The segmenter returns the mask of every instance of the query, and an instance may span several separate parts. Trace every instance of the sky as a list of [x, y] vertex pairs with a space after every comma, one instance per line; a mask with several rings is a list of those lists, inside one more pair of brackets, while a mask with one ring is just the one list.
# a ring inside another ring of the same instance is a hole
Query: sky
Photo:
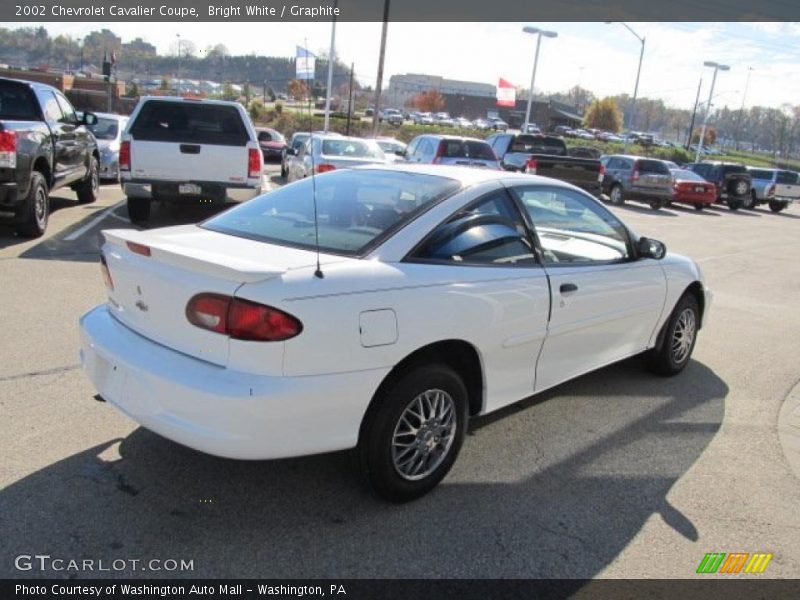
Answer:
[[[384, 87], [391, 74], [420, 73], [494, 84], [502, 77], [521, 87], [529, 87], [537, 37], [522, 32], [522, 27], [528, 25], [557, 32], [558, 38], [542, 38], [535, 87], [537, 91], [562, 92], [578, 84], [600, 96], [633, 93], [641, 45], [638, 39], [620, 23], [388, 23]], [[737, 108], [756, 105], [778, 107], [785, 103], [800, 105], [800, 23], [631, 23], [627, 24], [646, 41], [638, 97], [662, 98], [670, 107], [693, 108], [700, 78], [704, 79], [700, 102], [707, 102], [713, 69], [702, 66], [705, 60], [729, 65], [731, 70], [719, 73], [714, 92], [713, 106]], [[50, 35], [63, 33], [77, 38], [107, 26], [126, 42], [138, 36], [155, 45], [160, 53], [176, 53], [176, 29], [199, 48], [222, 43], [233, 53], [294, 57], [295, 46], [306, 44], [313, 51], [328, 51], [331, 35], [331, 23], [90, 23], [46, 23]], [[343, 63], [355, 63], [356, 77], [365, 85], [375, 84], [382, 23], [339, 22], [336, 29], [336, 51]], [[19, 23], [13, 27], [42, 25]]]

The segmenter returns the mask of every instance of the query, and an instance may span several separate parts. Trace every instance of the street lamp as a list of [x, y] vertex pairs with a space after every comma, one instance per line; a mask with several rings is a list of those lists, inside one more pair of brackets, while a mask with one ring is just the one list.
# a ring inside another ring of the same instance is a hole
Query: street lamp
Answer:
[[697, 147], [695, 162], [699, 162], [701, 153], [703, 149], [708, 118], [709, 116], [715, 83], [718, 71], [728, 71], [731, 67], [711, 61], [705, 61], [704, 66], [714, 68], [714, 72], [712, 77], [712, 81], [710, 89], [708, 102], [705, 113], [700, 136]]
[[[640, 41], [641, 45], [640, 54], [635, 85], [634, 92], [631, 104], [631, 108], [628, 126], [629, 133], [632, 129], [635, 121], [635, 113], [637, 96], [644, 51], [645, 47], [645, 38], [640, 36], [625, 22], [618, 22], [623, 26]], [[625, 138], [623, 151], [627, 153], [627, 149], [629, 141], [629, 137], [627, 134]], [[610, 24], [613, 22], [606, 22], [606, 24]]]
[[528, 26], [524, 26], [522, 32], [530, 34], [537, 35], [537, 41], [532, 73], [529, 96], [527, 106], [525, 120], [523, 126], [523, 133], [527, 131], [527, 127], [530, 121], [530, 116], [534, 91], [534, 86], [536, 75], [538, 60], [540, 45], [542, 36], [550, 38], [555, 38], [558, 34], [552, 31], [547, 31]]
[[181, 38], [180, 33], [176, 33], [177, 41], [177, 56], [178, 60], [177, 67], [177, 73], [175, 85], [176, 91], [176, 95], [180, 95], [180, 87], [181, 65]]

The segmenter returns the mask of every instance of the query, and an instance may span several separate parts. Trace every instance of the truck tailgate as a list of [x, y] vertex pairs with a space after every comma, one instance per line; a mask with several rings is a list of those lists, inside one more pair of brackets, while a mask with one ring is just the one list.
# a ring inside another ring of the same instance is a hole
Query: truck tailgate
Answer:
[[134, 179], [140, 178], [179, 182], [201, 181], [239, 185], [246, 184], [248, 176], [248, 161], [249, 145], [237, 146], [180, 143], [138, 140], [134, 139], [131, 143], [131, 172]]

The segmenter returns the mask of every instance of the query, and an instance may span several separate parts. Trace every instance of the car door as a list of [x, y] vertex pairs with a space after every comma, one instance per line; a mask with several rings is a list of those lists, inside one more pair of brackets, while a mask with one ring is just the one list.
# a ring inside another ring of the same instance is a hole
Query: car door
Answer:
[[597, 368], [643, 351], [647, 348], [663, 309], [666, 295], [666, 280], [661, 266], [653, 259], [636, 260], [629, 232], [615, 216], [591, 196], [575, 190], [552, 186], [515, 184], [512, 189], [531, 221], [550, 285], [552, 307], [547, 336], [536, 369], [536, 390], [540, 391]]
[[96, 145], [96, 141], [91, 131], [78, 118], [75, 110], [71, 103], [60, 93], [56, 91], [54, 94], [61, 110], [63, 116], [62, 121], [65, 128], [71, 128], [74, 144], [71, 150], [70, 162], [74, 168], [74, 174], [76, 179], [83, 179], [86, 175], [89, 163], [88, 159]]
[[531, 395], [534, 389], [535, 365], [546, 333], [550, 296], [546, 273], [535, 257], [531, 236], [515, 204], [504, 188], [483, 194], [436, 227], [403, 262], [400, 268], [414, 281], [429, 280], [436, 293], [420, 288], [412, 291], [417, 298], [425, 297], [426, 310], [415, 318], [419, 327], [426, 328], [425, 319], [435, 319], [428, 328], [438, 331], [450, 327], [443, 335], [472, 342], [480, 350], [485, 374], [485, 410], [489, 411]]
[[51, 137], [54, 148], [54, 166], [53, 177], [57, 187], [77, 179], [76, 168], [77, 143], [75, 133], [75, 124], [64, 123], [64, 116], [52, 91], [48, 89], [36, 89], [37, 98], [42, 108], [43, 116], [51, 132]]
[[304, 168], [305, 158], [309, 149], [310, 139], [300, 145], [294, 156], [289, 156], [288, 161], [289, 181], [294, 181], [305, 177]]

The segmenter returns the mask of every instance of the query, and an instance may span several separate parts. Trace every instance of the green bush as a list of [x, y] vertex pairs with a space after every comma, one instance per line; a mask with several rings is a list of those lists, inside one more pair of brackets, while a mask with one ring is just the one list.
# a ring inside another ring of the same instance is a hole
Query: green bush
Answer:
[[284, 106], [282, 102], [276, 102], [275, 105], [275, 111], [276, 113], [281, 114], [283, 111]]

